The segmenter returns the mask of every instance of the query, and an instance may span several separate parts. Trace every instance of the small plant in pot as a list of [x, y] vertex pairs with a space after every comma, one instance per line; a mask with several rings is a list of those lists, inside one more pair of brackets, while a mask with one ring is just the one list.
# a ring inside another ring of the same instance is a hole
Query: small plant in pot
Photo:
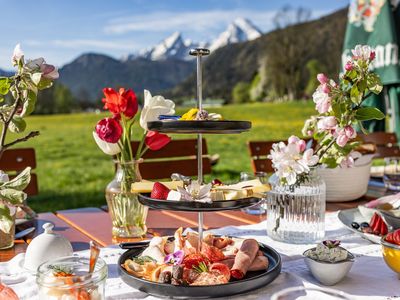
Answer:
[[[25, 135], [12, 139], [7, 139], [7, 133], [10, 132], [18, 134], [23, 134], [26, 128], [26, 122], [24, 118], [34, 112], [38, 91], [51, 87], [53, 82], [59, 75], [56, 67], [52, 65], [47, 64], [43, 58], [39, 58], [32, 60], [26, 60], [19, 44], [15, 48], [12, 56], [11, 61], [16, 70], [14, 75], [7, 77], [0, 77], [0, 121], [1, 125], [0, 142], [0, 158], [5, 150], [27, 140], [39, 135], [39, 131], [32, 131]], [[8, 176], [4, 172], [0, 171], [0, 249], [10, 248], [14, 245], [15, 217], [16, 207], [23, 207], [27, 195], [23, 191], [30, 182], [30, 168], [28, 167], [21, 172], [14, 178], [10, 180]]]
[[[268, 232], [271, 236], [281, 240], [303, 242], [311, 242], [322, 239], [324, 232], [325, 197], [333, 191], [338, 194], [343, 186], [335, 184], [338, 179], [331, 180], [327, 175], [328, 169], [332, 169], [341, 180], [347, 172], [360, 179], [360, 174], [353, 172], [358, 170], [357, 164], [363, 165], [365, 169], [360, 169], [362, 174], [369, 177], [369, 166], [372, 156], [366, 158], [356, 151], [360, 144], [356, 139], [357, 134], [355, 129], [357, 125], [366, 133], [361, 122], [376, 119], [381, 120], [386, 116], [376, 108], [363, 106], [364, 100], [372, 94], [379, 94], [383, 88], [378, 75], [370, 70], [371, 63], [375, 58], [375, 51], [368, 46], [357, 45], [352, 51], [353, 55], [346, 64], [344, 73], [340, 75], [338, 83], [323, 74], [318, 74], [317, 78], [320, 84], [314, 93], [313, 98], [318, 114], [310, 117], [306, 122], [302, 131], [303, 135], [314, 140], [316, 145], [314, 149], [303, 140], [295, 136], [290, 137], [287, 144], [282, 142], [274, 145], [269, 157], [275, 170], [275, 175], [272, 181], [273, 189], [269, 195], [268, 206]], [[299, 224], [285, 219], [302, 220]]]

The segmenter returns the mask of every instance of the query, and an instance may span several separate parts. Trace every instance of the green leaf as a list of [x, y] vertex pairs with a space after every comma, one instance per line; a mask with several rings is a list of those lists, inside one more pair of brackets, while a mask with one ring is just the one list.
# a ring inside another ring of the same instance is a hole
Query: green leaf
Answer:
[[4, 201], [12, 205], [15, 205], [22, 204], [25, 199], [26, 199], [27, 195], [25, 192], [13, 189], [7, 188], [5, 189], [0, 189], [0, 200]]
[[383, 86], [380, 79], [378, 75], [374, 73], [370, 73], [367, 77], [367, 86], [370, 91], [375, 94], [379, 94], [382, 90]]
[[22, 117], [18, 116], [14, 116], [9, 125], [9, 130], [14, 133], [19, 133], [23, 132], [26, 128], [26, 123], [24, 119]]
[[357, 73], [356, 70], [352, 69], [354, 70], [352, 70], [346, 74], [347, 76], [348, 77], [352, 80], [356, 78], [357, 77]]
[[37, 86], [39, 90], [47, 89], [48, 88], [52, 86], [53, 82], [50, 80], [46, 78], [42, 78]]
[[32, 82], [36, 85], [38, 85], [41, 79], [42, 75], [42, 73], [38, 72], [39, 73], [35, 73], [31, 74], [31, 78]]
[[357, 85], [353, 85], [350, 92], [351, 101], [356, 104], [359, 104], [361, 102], [362, 94], [358, 89], [358, 87]]
[[356, 111], [355, 118], [360, 121], [373, 120], [381, 120], [385, 118], [385, 115], [378, 109], [374, 107], [361, 107]]
[[30, 115], [34, 110], [36, 105], [37, 97], [37, 96], [34, 91], [30, 90], [29, 89], [27, 99], [25, 100], [23, 104], [23, 108], [21, 113], [20, 116], [23, 117]]
[[0, 94], [5, 95], [9, 92], [10, 86], [10, 82], [9, 78], [5, 77], [0, 77]]
[[13, 221], [9, 207], [3, 204], [0, 204], [0, 230], [6, 233], [9, 233], [12, 227], [13, 223]]
[[361, 121], [358, 121], [358, 125], [360, 128], [363, 134], [368, 134], [369, 133], [367, 129], [366, 129]]
[[27, 167], [20, 173], [17, 176], [10, 180], [1, 184], [0, 186], [0, 190], [8, 188], [9, 189], [13, 189], [21, 191], [25, 189], [28, 185], [30, 181], [31, 177], [30, 175], [31, 167]]

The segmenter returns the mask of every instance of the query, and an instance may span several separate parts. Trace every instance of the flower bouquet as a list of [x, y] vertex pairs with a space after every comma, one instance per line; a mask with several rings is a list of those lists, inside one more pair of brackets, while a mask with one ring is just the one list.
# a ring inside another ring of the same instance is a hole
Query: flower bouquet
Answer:
[[[26, 122], [24, 118], [33, 112], [36, 104], [38, 91], [51, 87], [53, 82], [59, 75], [56, 67], [52, 65], [47, 64], [43, 58], [39, 58], [25, 61], [24, 54], [19, 44], [15, 48], [12, 56], [11, 61], [16, 70], [14, 75], [7, 77], [0, 77], [0, 123], [2, 123], [2, 127], [0, 135], [0, 158], [6, 149], [39, 135], [39, 131], [33, 131], [22, 137], [11, 140], [6, 138], [9, 131], [13, 133], [20, 134], [24, 132], [26, 128]], [[6, 173], [0, 171], [0, 249], [12, 247], [14, 243], [15, 223], [15, 219], [16, 207], [25, 208], [24, 203], [27, 195], [23, 191], [28, 185], [30, 181], [30, 168], [28, 167], [11, 180]]]
[[[375, 57], [375, 52], [368, 46], [357, 45], [352, 51], [353, 55], [346, 64], [344, 73], [340, 75], [338, 83], [323, 74], [318, 74], [317, 78], [320, 84], [314, 93], [313, 98], [318, 114], [306, 120], [302, 133], [311, 140], [307, 143], [303, 140], [295, 136], [290, 137], [287, 144], [283, 143], [274, 144], [269, 157], [276, 172], [272, 180], [273, 188], [268, 200], [268, 234], [275, 238], [288, 241], [303, 242], [310, 242], [321, 239], [324, 233], [325, 194], [326, 190], [325, 184], [317, 174], [316, 168], [351, 168], [361, 156], [356, 150], [360, 143], [355, 139], [357, 135], [355, 128], [356, 125], [365, 133], [362, 122], [375, 119], [381, 120], [386, 116], [376, 108], [363, 106], [365, 99], [373, 93], [378, 95], [383, 88], [378, 75], [371, 71], [371, 63]], [[313, 140], [317, 146], [312, 148]]]
[[112, 117], [106, 117], [97, 123], [93, 136], [100, 149], [106, 154], [114, 156], [117, 169], [115, 177], [106, 188], [106, 198], [113, 225], [112, 232], [114, 238], [130, 238], [143, 236], [147, 230], [145, 222], [147, 215], [147, 207], [140, 204], [137, 198], [137, 194], [131, 192], [132, 183], [142, 180], [139, 168], [139, 164], [143, 161], [142, 157], [149, 149], [155, 151], [161, 149], [172, 140], [167, 135], [148, 130], [147, 122], [158, 120], [158, 115], [171, 115], [175, 113], [173, 101], [165, 99], [161, 96], [152, 96], [149, 91], [144, 90], [144, 105], [140, 117], [140, 126], [145, 129], [135, 155], [132, 150], [133, 126], [137, 118], [138, 102], [135, 93], [130, 89], [120, 88], [118, 92], [111, 88], [104, 88], [103, 92], [105, 97], [103, 100], [105, 109], [112, 113]]

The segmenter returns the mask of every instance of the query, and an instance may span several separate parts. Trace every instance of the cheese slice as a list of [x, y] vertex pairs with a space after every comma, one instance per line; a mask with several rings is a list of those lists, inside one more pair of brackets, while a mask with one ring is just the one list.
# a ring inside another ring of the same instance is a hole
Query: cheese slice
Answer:
[[216, 191], [222, 191], [224, 195], [224, 200], [232, 200], [245, 198], [250, 197], [257, 197], [261, 198], [265, 195], [262, 194], [270, 190], [270, 184], [263, 184], [258, 178], [253, 180], [245, 181], [237, 183], [238, 184], [218, 186], [212, 188]]
[[[152, 190], [155, 182], [144, 180], [140, 182], [136, 182], [131, 185], [131, 191], [134, 193], [150, 193]], [[172, 190], [177, 190], [177, 187], [183, 187], [183, 181], [169, 181], [165, 182], [160, 182], [167, 187]]]

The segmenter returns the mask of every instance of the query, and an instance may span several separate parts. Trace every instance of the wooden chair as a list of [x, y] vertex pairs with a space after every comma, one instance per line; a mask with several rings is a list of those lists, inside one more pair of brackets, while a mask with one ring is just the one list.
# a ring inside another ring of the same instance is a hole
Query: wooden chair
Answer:
[[400, 149], [397, 143], [398, 143], [397, 138], [395, 133], [381, 132], [374, 132], [366, 135], [364, 134], [359, 134], [359, 136], [364, 143], [374, 143], [376, 146], [376, 154], [375, 158], [381, 158], [393, 156], [400, 156]]
[[34, 148], [19, 148], [15, 149], [9, 149], [5, 150], [0, 160], [0, 169], [10, 175], [10, 179], [14, 177], [20, 172], [28, 166], [32, 168], [31, 175], [31, 180], [28, 186], [24, 191], [30, 196], [37, 195], [39, 191], [38, 187], [38, 183], [37, 176], [33, 171], [36, 167], [36, 159], [35, 152]]
[[[159, 179], [170, 178], [172, 173], [179, 173], [188, 176], [197, 176], [197, 139], [182, 139], [180, 140], [173, 140], [161, 150], [155, 151], [148, 150], [143, 157], [144, 162], [139, 165], [140, 172], [143, 179]], [[211, 174], [211, 159], [208, 153], [207, 145], [205, 139], [203, 139], [203, 174]], [[135, 154], [140, 142], [135, 141], [132, 144], [132, 150]]]
[[[251, 159], [251, 163], [252, 169], [254, 173], [259, 172], [263, 172], [270, 173], [274, 172], [271, 160], [266, 157], [270, 154], [273, 144], [281, 141], [250, 141], [247, 143]], [[312, 139], [304, 139], [307, 143]]]

